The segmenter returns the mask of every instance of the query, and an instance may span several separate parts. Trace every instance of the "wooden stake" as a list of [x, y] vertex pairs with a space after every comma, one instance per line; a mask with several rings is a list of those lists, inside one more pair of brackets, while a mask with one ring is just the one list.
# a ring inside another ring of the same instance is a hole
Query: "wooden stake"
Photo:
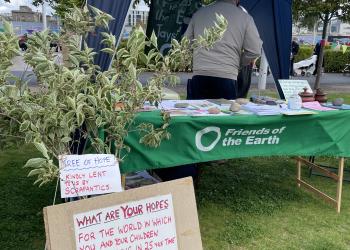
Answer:
[[344, 159], [342, 156], [339, 161], [338, 177], [337, 192], [336, 200], [337, 202], [337, 213], [340, 213], [341, 204], [342, 192], [343, 177], [344, 167]]
[[126, 188], [126, 175], [121, 175], [121, 182], [123, 190], [127, 189]]

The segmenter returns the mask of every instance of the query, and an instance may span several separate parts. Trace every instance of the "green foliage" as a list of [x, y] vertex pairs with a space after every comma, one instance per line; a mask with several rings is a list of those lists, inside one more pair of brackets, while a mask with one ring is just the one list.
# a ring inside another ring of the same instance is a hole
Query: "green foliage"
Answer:
[[295, 57], [295, 62], [298, 62], [306, 59], [312, 56], [313, 54], [313, 50], [315, 49], [311, 46], [300, 46], [298, 54]]
[[[350, 210], [346, 209], [349, 203], [350, 195], [344, 193], [341, 213], [337, 215], [333, 208], [320, 199], [302, 189], [297, 188], [295, 181], [295, 161], [286, 157], [274, 157], [270, 158], [231, 159], [224, 164], [213, 163], [201, 164], [202, 173], [199, 186], [196, 194], [204, 249], [318, 249], [348, 249], [348, 241], [344, 240], [342, 232], [348, 228]], [[334, 182], [326, 178], [314, 176], [308, 177], [308, 171], [306, 168], [301, 175], [314, 185], [329, 194], [335, 195], [336, 186]], [[331, 162], [336, 166], [336, 162], [329, 158], [320, 160], [327, 166]], [[346, 173], [346, 178], [350, 177]], [[349, 186], [348, 182], [344, 185]]]
[[345, 64], [350, 64], [350, 52], [343, 53], [342, 51], [337, 51], [327, 50], [325, 51], [325, 55], [324, 64], [325, 72], [332, 73], [340, 73], [345, 68]]
[[[252, 249], [338, 249], [349, 249], [350, 234], [346, 233], [350, 231], [350, 194], [348, 181], [343, 184], [342, 210], [339, 214], [328, 204], [302, 189], [297, 188], [295, 181], [295, 162], [287, 157], [276, 157], [268, 158], [231, 159], [224, 164], [214, 163], [204, 163], [200, 165], [201, 175], [199, 185], [196, 189], [196, 193], [199, 221], [204, 249], [211, 250]], [[0, 221], [0, 249], [20, 249], [31, 250], [44, 249], [45, 241], [45, 233], [43, 222], [42, 208], [51, 204], [55, 190], [54, 182], [38, 189], [30, 183], [36, 180], [32, 177], [26, 178], [26, 169], [20, 168], [30, 158], [41, 156], [29, 146], [16, 148], [0, 152], [0, 196], [7, 201], [0, 203], [0, 213], [2, 217]], [[329, 194], [335, 196], [336, 185], [334, 181], [327, 178], [313, 176], [309, 179], [306, 168], [302, 175], [315, 186]], [[340, 92], [338, 94], [350, 100], [348, 93]], [[349, 170], [350, 161], [345, 161]], [[345, 178], [349, 178], [349, 173], [345, 172]]]
[[9, 73], [8, 68], [13, 65], [12, 64], [11, 59], [19, 54], [18, 38], [17, 37], [14, 33], [12, 25], [8, 22], [4, 20], [4, 32], [0, 32], [0, 53], [1, 57], [0, 70], [0, 86], [4, 84], [4, 83], [8, 78], [13, 76]]
[[[324, 68], [325, 72], [330, 73], [341, 73], [345, 66], [345, 64], [349, 64], [350, 62], [350, 52], [343, 53], [342, 51], [331, 50], [330, 46], [326, 46], [325, 49], [324, 64]], [[299, 52], [296, 56], [295, 62], [300, 62], [298, 61], [304, 60], [312, 56], [313, 54], [313, 46], [300, 46]]]
[[313, 17], [318, 16], [321, 20], [325, 21], [325, 18], [329, 20], [335, 17], [347, 22], [350, 18], [350, 2], [347, 0], [329, 0], [325, 1], [315, 0], [293, 0], [293, 13], [294, 19], [302, 17], [313, 16]]
[[[27, 86], [21, 87], [8, 85], [5, 77], [0, 83], [0, 135], [16, 138], [23, 142], [33, 144], [44, 157], [29, 160], [25, 166], [31, 169], [29, 176], [37, 176], [36, 183], [42, 185], [56, 179], [59, 173], [57, 163], [60, 155], [82, 153], [73, 151], [72, 144], [80, 144], [89, 140], [95, 153], [113, 153], [120, 161], [130, 149], [123, 142], [139, 109], [147, 101], [158, 104], [161, 100], [161, 89], [166, 82], [174, 84], [179, 80], [170, 70], [175, 67], [188, 67], [191, 61], [181, 62], [181, 48], [191, 55], [191, 50], [197, 48], [210, 49], [217, 39], [221, 39], [227, 24], [226, 20], [221, 16], [217, 16], [217, 24], [205, 32], [204, 36], [191, 43], [185, 38], [179, 42], [173, 41], [172, 52], [164, 57], [158, 50], [157, 39], [153, 33], [149, 40], [141, 27], [135, 28], [125, 46], [119, 49], [116, 48], [116, 38], [108, 32], [108, 23], [113, 17], [91, 6], [81, 9], [76, 7], [65, 14], [63, 30], [59, 35], [45, 31], [36, 33], [28, 38], [28, 48], [24, 55], [25, 62], [32, 67], [38, 80], [39, 90], [33, 93]], [[6, 77], [9, 73], [8, 69], [12, 58], [18, 51], [17, 41], [10, 26], [6, 25], [6, 32], [0, 36], [1, 51], [3, 51], [5, 60], [0, 62], [0, 68]], [[140, 142], [152, 147], [158, 147], [162, 140], [170, 138], [170, 134], [166, 131], [170, 118], [164, 114], [164, 123], [159, 129], [150, 124], [144, 124], [138, 129], [145, 134]], [[94, 31], [95, 27], [105, 28], [103, 43], [106, 47], [98, 52], [87, 46], [85, 39], [88, 32]], [[113, 57], [111, 69], [101, 72], [98, 66], [94, 64], [94, 56], [98, 53], [106, 53]], [[64, 64], [58, 62], [57, 56], [49, 46], [54, 42], [66, 47], [68, 51]], [[139, 76], [142, 72], [151, 70], [155, 73], [144, 86], [139, 80]], [[144, 53], [145, 46], [152, 48], [148, 53]], [[105, 134], [105, 138], [99, 137], [102, 130]], [[180, 49], [177, 44], [184, 44]], [[81, 145], [83, 149], [87, 145]]]

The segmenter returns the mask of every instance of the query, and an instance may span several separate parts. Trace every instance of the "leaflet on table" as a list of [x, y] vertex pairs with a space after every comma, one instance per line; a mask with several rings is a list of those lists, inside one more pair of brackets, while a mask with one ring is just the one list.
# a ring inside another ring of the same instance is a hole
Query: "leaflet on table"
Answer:
[[314, 101], [312, 102], [305, 102], [303, 103], [303, 107], [308, 109], [320, 111], [331, 111], [335, 110], [335, 109], [327, 107], [321, 106], [321, 105], [318, 101]]
[[168, 113], [169, 111], [170, 117], [181, 116], [228, 116], [231, 114], [229, 113], [221, 112], [218, 114], [209, 114], [207, 110], [194, 110], [178, 109], [175, 109], [171, 110], [167, 110]]
[[[160, 103], [159, 107], [166, 111], [169, 110], [173, 110], [177, 109], [184, 110], [182, 109], [189, 110], [207, 110], [210, 108], [215, 107], [219, 107], [219, 106], [206, 100], [165, 100]], [[178, 107], [176, 107], [176, 104], [188, 104], [188, 106], [184, 108]]]
[[282, 111], [286, 111], [288, 110], [286, 106], [287, 105], [266, 105], [251, 103], [247, 103], [249, 104], [242, 105], [242, 109], [249, 111], [255, 114], [264, 116], [273, 115], [277, 115], [281, 114]]

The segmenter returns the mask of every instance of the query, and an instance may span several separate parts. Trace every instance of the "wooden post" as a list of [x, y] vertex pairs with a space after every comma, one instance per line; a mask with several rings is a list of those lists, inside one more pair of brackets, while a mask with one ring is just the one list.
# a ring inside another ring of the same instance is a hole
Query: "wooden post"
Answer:
[[341, 204], [342, 192], [343, 177], [344, 167], [344, 157], [340, 158], [339, 163], [338, 175], [339, 177], [337, 185], [337, 194], [336, 198], [337, 204], [337, 213], [340, 213]]
[[[297, 161], [297, 180], [300, 181], [301, 179], [301, 161], [299, 158]], [[299, 181], [298, 184], [297, 184], [300, 189], [301, 185]]]
[[121, 176], [121, 182], [123, 190], [125, 190], [126, 186], [126, 175], [124, 174], [122, 175]]

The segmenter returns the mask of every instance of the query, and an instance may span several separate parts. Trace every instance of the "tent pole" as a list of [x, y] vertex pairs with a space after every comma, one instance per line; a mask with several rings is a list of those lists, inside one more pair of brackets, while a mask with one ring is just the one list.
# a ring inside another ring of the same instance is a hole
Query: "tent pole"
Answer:
[[[133, 2], [135, 1], [131, 0], [130, 1], [130, 3], [128, 11], [126, 16], [124, 22], [122, 29], [115, 47], [117, 48], [119, 45], [122, 37], [122, 33], [126, 25], [127, 20], [129, 15], [132, 8]], [[113, 58], [114, 58], [116, 54], [116, 50], [111, 58], [111, 60], [109, 65], [108, 70], [110, 70], [112, 66]]]
[[258, 87], [259, 90], [263, 90], [266, 89], [266, 85], [268, 69], [268, 63], [264, 50], [262, 49], [261, 61], [260, 63]]
[[46, 30], [47, 28], [47, 22], [46, 13], [46, 9], [45, 2], [43, 2], [42, 5], [42, 16], [43, 30]]

